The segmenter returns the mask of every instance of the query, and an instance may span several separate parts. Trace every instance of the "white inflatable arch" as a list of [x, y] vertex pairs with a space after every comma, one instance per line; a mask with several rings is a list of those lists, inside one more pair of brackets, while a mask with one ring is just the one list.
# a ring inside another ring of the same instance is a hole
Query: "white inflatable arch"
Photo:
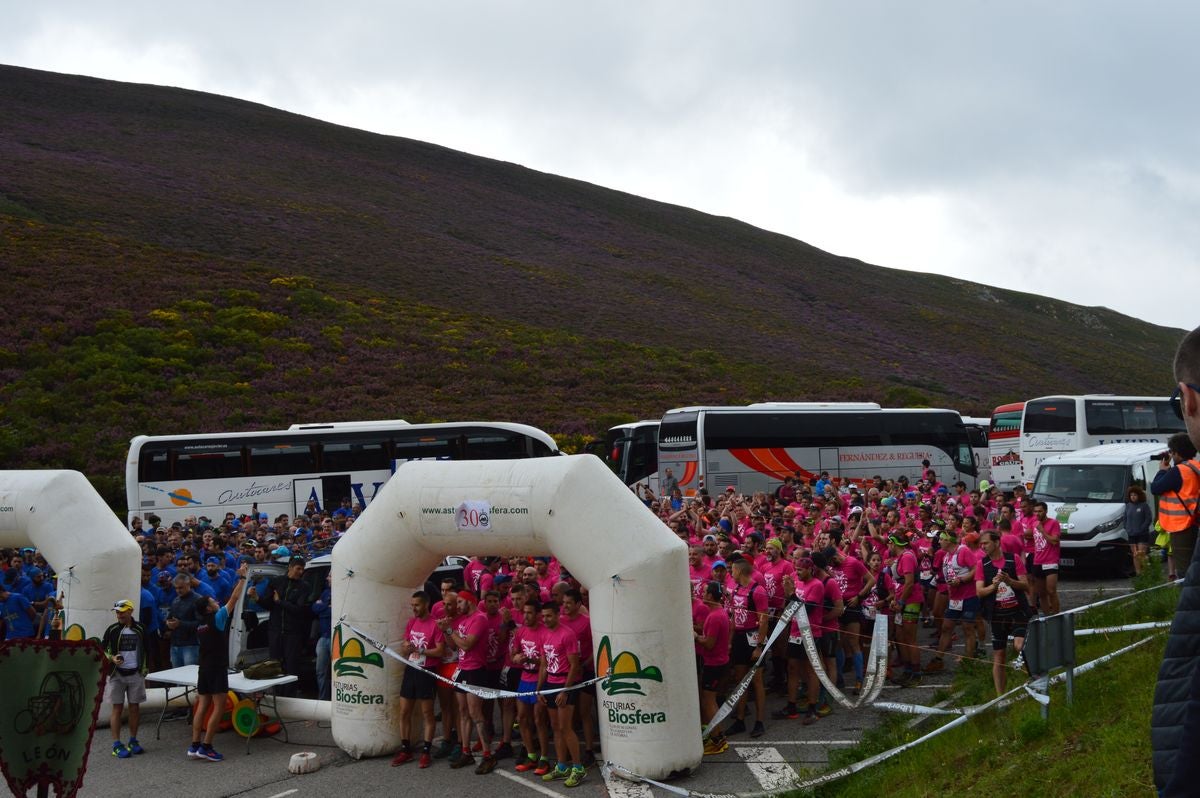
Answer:
[[580, 455], [508, 461], [412, 462], [402, 465], [334, 550], [332, 563], [334, 638], [332, 728], [335, 742], [353, 757], [391, 755], [400, 743], [398, 693], [404, 665], [375, 651], [348, 628], [351, 624], [372, 638], [397, 644], [410, 614], [409, 599], [445, 555], [462, 553], [555, 555], [587, 589], [598, 673], [611, 663], [616, 677], [598, 685], [600, 736], [606, 758], [632, 772], [652, 778], [665, 778], [697, 768], [702, 758], [686, 547], [595, 456]]
[[115, 601], [126, 598], [139, 606], [140, 590], [141, 549], [128, 531], [81, 473], [68, 470], [30, 470], [26, 471], [0, 471], [0, 547], [35, 546], [57, 573], [59, 591], [64, 597], [64, 637], [68, 639], [99, 638], [114, 619], [112, 608]]

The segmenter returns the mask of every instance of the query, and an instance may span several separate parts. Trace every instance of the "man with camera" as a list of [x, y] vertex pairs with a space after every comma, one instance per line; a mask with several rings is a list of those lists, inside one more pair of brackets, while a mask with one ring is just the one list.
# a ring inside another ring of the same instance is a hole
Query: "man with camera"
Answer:
[[[105, 654], [115, 667], [106, 682], [104, 700], [112, 705], [110, 723], [113, 738], [112, 756], [124, 759], [144, 752], [137, 739], [140, 716], [140, 704], [146, 700], [145, 677], [148, 659], [148, 642], [145, 628], [133, 618], [134, 605], [129, 599], [121, 599], [114, 603], [113, 609], [117, 620], [107, 628], [102, 637], [102, 644]], [[127, 746], [120, 739], [122, 713], [125, 702], [129, 705], [128, 721], [130, 737]]]

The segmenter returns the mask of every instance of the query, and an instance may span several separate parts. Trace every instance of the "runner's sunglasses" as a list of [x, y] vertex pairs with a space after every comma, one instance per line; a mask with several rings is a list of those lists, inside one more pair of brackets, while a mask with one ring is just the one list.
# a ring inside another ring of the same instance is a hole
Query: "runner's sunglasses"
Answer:
[[[1181, 387], [1178, 383], [1175, 389], [1169, 399], [1170, 406], [1176, 416], [1181, 420], [1184, 418], [1181, 401]], [[1192, 390], [1200, 394], [1200, 387], [1191, 383], [1183, 383], [1183, 385]]]

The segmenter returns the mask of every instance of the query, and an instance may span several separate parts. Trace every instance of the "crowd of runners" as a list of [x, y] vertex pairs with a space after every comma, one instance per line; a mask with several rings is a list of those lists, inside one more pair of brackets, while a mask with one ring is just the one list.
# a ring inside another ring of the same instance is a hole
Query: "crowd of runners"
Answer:
[[[744, 697], [704, 741], [706, 755], [724, 752], [730, 735], [762, 736], [768, 723], [767, 692], [787, 697], [770, 719], [813, 724], [834, 710], [805, 649], [800, 621], [794, 617], [786, 634], [772, 635], [789, 602], [803, 602], [827, 680], [853, 695], [863, 688], [866, 649], [877, 623], [887, 623], [890, 654], [887, 677], [902, 687], [918, 685], [922, 674], [943, 670], [956, 633], [964, 638], [966, 658], [990, 640], [996, 691], [1005, 690], [1009, 640], [1019, 655], [1030, 614], [1058, 611], [1059, 524], [1019, 488], [1010, 499], [985, 483], [980, 491], [943, 483], [928, 469], [916, 479], [876, 480], [837, 485], [824, 474], [814, 483], [789, 478], [774, 494], [742, 495], [733, 488], [686, 498], [669, 485], [661, 498], [639, 490], [646, 504], [687, 546], [701, 718], [706, 726], [738, 683], [761, 658]], [[518, 771], [576, 786], [595, 757], [595, 672], [584, 588], [553, 558], [472, 557], [461, 582], [444, 580], [441, 600], [431, 605], [425, 593], [417, 592], [399, 653], [422, 668], [406, 668], [401, 694], [402, 728], [409, 729], [414, 711], [420, 710], [419, 739], [404, 740], [392, 763], [428, 767], [440, 758], [483, 775], [511, 756]], [[470, 686], [506, 689], [518, 697], [488, 700], [471, 692]], [[458, 690], [432, 676], [435, 671], [468, 687]], [[749, 702], [755, 704], [753, 721], [746, 719]], [[774, 635], [776, 641], [764, 658], [764, 647]]]
[[[862, 690], [866, 651], [876, 623], [888, 623], [888, 677], [903, 688], [944, 667], [955, 634], [964, 638], [966, 658], [991, 639], [995, 690], [1004, 691], [1009, 640], [1019, 654], [1030, 614], [1058, 611], [1059, 524], [1018, 487], [1011, 499], [984, 483], [979, 491], [942, 483], [930, 469], [914, 479], [875, 479], [853, 484], [789, 479], [772, 494], [743, 495], [733, 488], [686, 498], [666, 480], [662, 497], [638, 491], [648, 507], [687, 545], [701, 717], [705, 725], [759, 658], [764, 662], [730, 716], [704, 739], [706, 755], [726, 751], [729, 735], [762, 736], [768, 720], [811, 724], [834, 711], [806, 650], [798, 617], [761, 656], [789, 602], [803, 602], [825, 676], [851, 695]], [[420, 668], [406, 668], [399, 702], [404, 730], [418, 711], [417, 739], [404, 740], [392, 763], [427, 767], [441, 759], [484, 775], [511, 756], [518, 772], [575, 786], [583, 780], [596, 754], [596, 679], [586, 590], [554, 558], [475, 556], [461, 578], [443, 581], [440, 601], [416, 591], [399, 653]], [[224, 605], [236, 585], [241, 564], [280, 559], [303, 572], [301, 554], [323, 553], [351, 527], [359, 509], [348, 504], [337, 511], [268, 519], [257, 513], [214, 523], [202, 518], [168, 526], [134, 524], [133, 533], [144, 550], [140, 623], [147, 631], [146, 667], [151, 670], [195, 662], [195, 652], [167, 620], [178, 616], [180, 599], [193, 591]], [[1, 591], [6, 636], [53, 636], [54, 576], [36, 551], [27, 548], [6, 558]], [[274, 611], [284, 604], [298, 617], [295, 648], [327, 636], [329, 595], [289, 596], [287, 577], [250, 586], [248, 599]], [[299, 666], [289, 659], [283, 621], [272, 625], [272, 646], [289, 667]], [[328, 696], [328, 655], [316, 661], [318, 690]], [[519, 697], [488, 700], [469, 688], [504, 688]], [[785, 695], [784, 705], [768, 715], [767, 692]], [[432, 677], [434, 671], [464, 686], [457, 689]]]

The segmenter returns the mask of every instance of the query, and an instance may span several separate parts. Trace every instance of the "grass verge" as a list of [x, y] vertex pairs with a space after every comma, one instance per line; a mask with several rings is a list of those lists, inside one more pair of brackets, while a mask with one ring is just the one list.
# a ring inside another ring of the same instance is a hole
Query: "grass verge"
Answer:
[[[1167, 635], [1159, 634], [1150, 642], [1075, 679], [1075, 701], [1068, 707], [1063, 685], [1052, 688], [1049, 721], [1042, 720], [1038, 703], [1023, 700], [1002, 712], [989, 711], [916, 748], [850, 777], [817, 789], [814, 794], [824, 797], [884, 794], [911, 796], [1021, 794], [1024, 798], [1074, 796], [1137, 796], [1154, 794], [1150, 759], [1149, 724], [1155, 680]], [[1178, 599], [1178, 588], [1166, 587], [1124, 602], [1118, 602], [1076, 615], [1076, 628], [1090, 628], [1171, 619]], [[891, 716], [880, 727], [868, 733], [856, 748], [831, 752], [829, 768], [839, 768], [918, 738], [945, 720], [934, 720], [908, 730], [909, 716]], [[982, 663], [968, 663], [956, 675], [954, 690], [964, 691], [959, 705], [980, 704], [994, 696], [990, 668]], [[1077, 638], [1077, 663], [1082, 664], [1151, 634], [1145, 631]], [[1134, 583], [1138, 590], [1162, 582], [1161, 575], [1145, 574]], [[1009, 680], [1010, 689], [1018, 684], [1014, 671]]]

